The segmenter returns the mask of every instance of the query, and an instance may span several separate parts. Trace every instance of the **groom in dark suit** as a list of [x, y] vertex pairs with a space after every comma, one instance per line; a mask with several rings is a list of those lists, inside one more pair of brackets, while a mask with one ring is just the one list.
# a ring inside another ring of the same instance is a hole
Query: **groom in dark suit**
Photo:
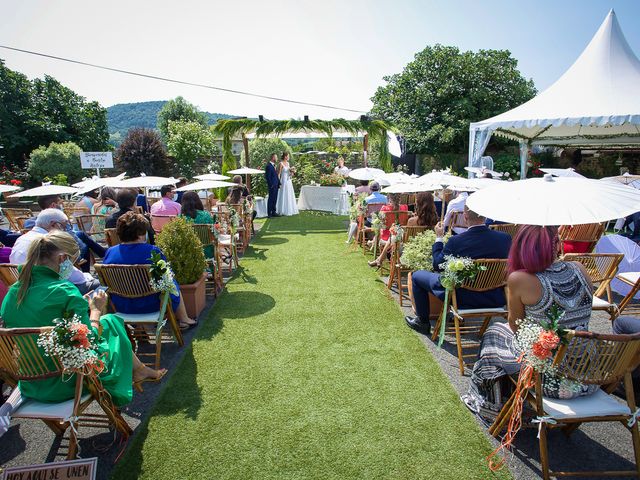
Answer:
[[268, 213], [268, 217], [273, 217], [278, 216], [276, 213], [276, 205], [280, 183], [275, 167], [275, 163], [277, 159], [277, 155], [275, 153], [271, 155], [270, 160], [266, 165], [265, 176], [268, 188], [268, 202], [267, 207]]
[[[484, 223], [486, 219], [464, 206], [464, 217], [469, 229], [465, 232], [451, 237], [445, 246], [442, 241], [444, 234], [444, 227], [441, 221], [435, 228], [437, 238], [432, 248], [433, 264], [434, 273], [423, 270], [416, 271], [412, 275], [412, 292], [416, 317], [406, 316], [405, 321], [409, 327], [425, 335], [429, 335], [431, 330], [429, 319], [430, 315], [429, 292], [443, 301], [445, 288], [440, 283], [439, 265], [445, 262], [445, 256], [468, 257], [474, 259], [503, 259], [508, 257], [511, 244], [511, 238], [508, 234], [489, 229]], [[456, 291], [459, 306], [467, 308], [501, 307], [506, 304], [503, 288], [482, 292], [476, 292], [460, 289]]]

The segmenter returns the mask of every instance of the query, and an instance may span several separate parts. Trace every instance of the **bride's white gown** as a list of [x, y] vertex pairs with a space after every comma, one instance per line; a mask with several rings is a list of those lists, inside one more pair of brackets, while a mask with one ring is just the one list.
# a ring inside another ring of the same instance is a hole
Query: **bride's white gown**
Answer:
[[282, 165], [282, 168], [280, 176], [280, 182], [281, 186], [279, 190], [276, 207], [276, 213], [285, 216], [289, 216], [298, 214], [298, 210], [293, 186], [290, 175], [290, 167]]

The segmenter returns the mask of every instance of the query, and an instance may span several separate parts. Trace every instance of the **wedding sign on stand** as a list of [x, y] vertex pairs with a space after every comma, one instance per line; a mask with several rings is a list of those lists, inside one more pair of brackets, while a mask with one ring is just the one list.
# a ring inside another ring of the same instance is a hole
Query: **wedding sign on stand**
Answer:
[[56, 462], [44, 464], [19, 467], [11, 467], [3, 470], [2, 480], [25, 480], [29, 479], [54, 480], [95, 480], [97, 469], [97, 456], [91, 458]]

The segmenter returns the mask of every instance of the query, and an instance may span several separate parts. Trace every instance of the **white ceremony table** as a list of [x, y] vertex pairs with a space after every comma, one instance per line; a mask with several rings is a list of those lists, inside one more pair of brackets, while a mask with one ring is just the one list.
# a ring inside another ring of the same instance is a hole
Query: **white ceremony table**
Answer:
[[268, 214], [267, 209], [267, 199], [263, 197], [258, 196], [254, 196], [254, 209], [257, 213], [256, 217], [258, 218], [262, 218], [267, 217]]
[[348, 214], [349, 210], [348, 191], [345, 187], [320, 186], [306, 185], [301, 187], [300, 193], [298, 199], [297, 205], [299, 210], [316, 210], [327, 211], [335, 214], [344, 215]]

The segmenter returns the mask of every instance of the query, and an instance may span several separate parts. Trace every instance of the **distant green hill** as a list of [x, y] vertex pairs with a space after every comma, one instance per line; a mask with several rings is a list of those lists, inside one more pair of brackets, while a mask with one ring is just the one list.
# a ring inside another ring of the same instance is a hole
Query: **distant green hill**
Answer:
[[[127, 131], [132, 127], [156, 128], [157, 118], [158, 113], [166, 101], [149, 101], [135, 103], [119, 104], [107, 107], [107, 112], [108, 128], [110, 136], [110, 143], [117, 146], [126, 135]], [[225, 114], [204, 112], [208, 119], [209, 124], [214, 124], [218, 119], [235, 118], [235, 116]]]

